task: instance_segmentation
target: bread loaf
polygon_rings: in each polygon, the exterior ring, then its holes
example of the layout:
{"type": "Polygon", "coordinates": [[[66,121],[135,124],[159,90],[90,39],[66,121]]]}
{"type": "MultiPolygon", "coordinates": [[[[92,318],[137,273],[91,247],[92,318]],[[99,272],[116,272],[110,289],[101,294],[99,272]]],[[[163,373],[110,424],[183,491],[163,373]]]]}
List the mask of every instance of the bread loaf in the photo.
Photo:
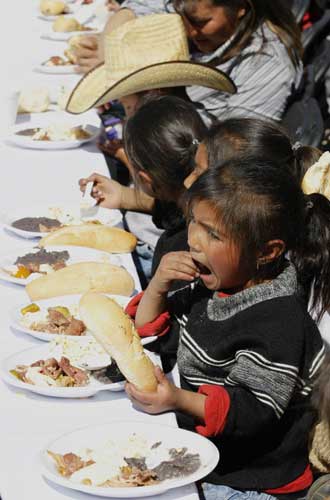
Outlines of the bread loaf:
{"type": "Polygon", "coordinates": [[[54,32],[70,32],[79,31],[81,27],[81,26],[77,20],[73,18],[63,16],[59,16],[54,22],[52,26],[54,32]]]}
{"type": "Polygon", "coordinates": [[[41,0],[40,5],[40,10],[43,15],[57,15],[65,13],[67,10],[67,5],[64,1],[60,0],[41,0]]]}
{"type": "Polygon", "coordinates": [[[67,245],[80,246],[92,248],[105,251],[111,253],[121,253],[132,252],[136,246],[136,238],[133,234],[118,228],[97,224],[84,224],[76,226],[67,226],[52,232],[40,240],[39,246],[43,247],[61,245],[67,245]]]}
{"type": "Polygon", "coordinates": [[[157,382],[154,373],[154,367],[150,359],[145,353],[139,336],[132,321],[115,301],[103,295],[92,293],[87,293],[81,299],[79,305],[79,312],[82,320],[96,339],[104,348],[116,362],[120,370],[127,380],[135,385],[138,389],[150,392],[155,390],[157,386],[157,382]]]}
{"type": "Polygon", "coordinates": [[[47,88],[35,88],[33,89],[28,89],[22,90],[19,97],[18,106],[18,113],[39,113],[48,110],[50,103],[50,97],[47,88]]]}
{"type": "Polygon", "coordinates": [[[325,196],[330,200],[330,153],[327,152],[322,155],[318,161],[308,169],[303,179],[302,184],[302,189],[305,194],[319,193],[325,196]]]}
{"type": "Polygon", "coordinates": [[[26,286],[26,290],[29,296],[32,301],[42,299],[59,296],[73,294],[81,294],[92,291],[117,294],[126,296],[130,296],[134,289],[134,281],[131,275],[123,268],[108,263],[88,262],[81,262],[72,264],[59,270],[36,279],[32,281],[26,286]]]}

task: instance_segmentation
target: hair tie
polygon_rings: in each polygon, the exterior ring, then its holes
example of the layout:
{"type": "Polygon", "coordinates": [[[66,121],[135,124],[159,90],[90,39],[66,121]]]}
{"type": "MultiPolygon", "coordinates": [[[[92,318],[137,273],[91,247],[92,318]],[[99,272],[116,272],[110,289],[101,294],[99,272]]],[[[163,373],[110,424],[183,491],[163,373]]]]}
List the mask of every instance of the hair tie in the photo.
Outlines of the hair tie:
{"type": "Polygon", "coordinates": [[[296,153],[298,149],[300,149],[302,146],[302,144],[298,141],[296,142],[292,145],[292,149],[293,153],[296,153]]]}
{"type": "Polygon", "coordinates": [[[201,142],[197,139],[195,137],[192,141],[192,144],[198,146],[200,143],[201,142]]]}

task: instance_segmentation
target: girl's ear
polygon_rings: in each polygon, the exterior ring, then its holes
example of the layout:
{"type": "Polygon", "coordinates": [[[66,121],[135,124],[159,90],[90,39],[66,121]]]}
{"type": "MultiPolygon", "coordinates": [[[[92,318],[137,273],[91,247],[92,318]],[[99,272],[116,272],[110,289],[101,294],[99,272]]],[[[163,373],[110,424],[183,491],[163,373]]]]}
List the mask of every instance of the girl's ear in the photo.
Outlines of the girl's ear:
{"type": "Polygon", "coordinates": [[[285,243],[281,240],[272,240],[267,242],[262,250],[258,255],[257,262],[259,265],[263,265],[268,264],[276,260],[285,252],[286,248],[285,243]]]}
{"type": "Polygon", "coordinates": [[[245,8],[241,8],[240,10],[239,8],[237,15],[238,19],[242,19],[245,15],[246,14],[246,10],[245,8]]]}

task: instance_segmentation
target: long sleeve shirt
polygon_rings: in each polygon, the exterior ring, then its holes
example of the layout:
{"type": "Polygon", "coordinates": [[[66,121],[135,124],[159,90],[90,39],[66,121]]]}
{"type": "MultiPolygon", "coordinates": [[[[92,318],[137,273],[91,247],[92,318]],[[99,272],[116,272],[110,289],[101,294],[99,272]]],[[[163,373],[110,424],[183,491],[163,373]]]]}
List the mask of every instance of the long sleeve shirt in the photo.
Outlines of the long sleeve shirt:
{"type": "MultiPolygon", "coordinates": [[[[207,125],[216,119],[237,118],[244,117],[265,118],[280,121],[285,111],[288,99],[299,85],[303,74],[302,64],[294,66],[284,45],[276,35],[264,24],[258,28],[252,37],[249,45],[243,49],[240,54],[225,62],[221,62],[221,56],[232,41],[231,39],[210,54],[194,53],[190,55],[194,61],[209,64],[216,67],[231,77],[237,88],[237,93],[233,95],[204,87],[196,86],[187,87],[187,93],[192,102],[196,104],[197,108],[207,125]]],[[[169,11],[173,11],[171,4],[163,0],[153,0],[149,2],[134,0],[126,0],[121,6],[130,9],[138,16],[169,11]]]]}

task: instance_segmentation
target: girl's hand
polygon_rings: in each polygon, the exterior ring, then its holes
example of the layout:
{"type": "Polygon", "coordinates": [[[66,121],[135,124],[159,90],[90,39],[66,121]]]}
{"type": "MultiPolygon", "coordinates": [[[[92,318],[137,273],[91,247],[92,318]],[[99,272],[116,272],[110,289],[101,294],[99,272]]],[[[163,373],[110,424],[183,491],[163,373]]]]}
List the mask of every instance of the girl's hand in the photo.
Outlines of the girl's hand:
{"type": "Polygon", "coordinates": [[[148,289],[152,289],[153,293],[163,295],[169,291],[171,282],[175,280],[193,281],[195,279],[199,277],[199,272],[189,252],[183,251],[178,252],[171,252],[163,256],[155,274],[149,284],[148,289]]]}
{"type": "Polygon", "coordinates": [[[121,6],[120,5],[116,0],[106,0],[105,3],[106,6],[110,12],[115,12],[119,10],[121,6]]]}
{"type": "Polygon", "coordinates": [[[177,405],[177,399],[180,389],[169,381],[160,367],[155,366],[154,372],[158,383],[156,391],[151,393],[138,390],[134,385],[126,382],[125,389],[128,396],[136,408],[150,414],[156,414],[168,411],[175,410],[177,405]]]}
{"type": "Polygon", "coordinates": [[[84,193],[87,182],[94,182],[92,193],[93,198],[103,207],[120,209],[122,204],[122,188],[121,184],[105,176],[95,173],[90,176],[79,180],[80,190],[84,193]]]}
{"type": "Polygon", "coordinates": [[[73,51],[75,55],[77,60],[76,64],[78,68],[77,71],[80,73],[86,73],[97,65],[102,61],[99,55],[99,37],[96,35],[87,35],[79,37],[79,42],[78,46],[74,47],[73,51]]]}

